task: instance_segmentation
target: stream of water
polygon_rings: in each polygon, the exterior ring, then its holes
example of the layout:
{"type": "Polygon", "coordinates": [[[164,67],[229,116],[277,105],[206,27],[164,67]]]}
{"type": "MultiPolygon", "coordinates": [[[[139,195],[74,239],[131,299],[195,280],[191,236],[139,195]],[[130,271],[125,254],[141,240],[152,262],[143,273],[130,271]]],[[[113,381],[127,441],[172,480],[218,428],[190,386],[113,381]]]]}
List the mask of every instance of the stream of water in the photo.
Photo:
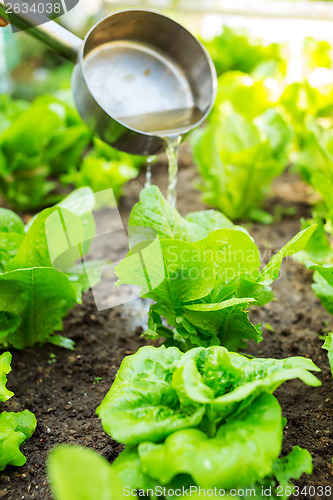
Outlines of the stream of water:
{"type": "MultiPolygon", "coordinates": [[[[167,198],[172,207],[175,207],[177,199],[176,195],[176,191],[178,176],[178,152],[182,134],[187,129],[197,123],[202,116],[202,111],[196,107],[188,107],[159,112],[121,116],[117,118],[132,128],[163,138],[168,161],[168,170],[169,174],[167,198]]],[[[145,187],[147,188],[151,186],[151,181],[152,175],[151,168],[155,157],[152,157],[147,160],[147,165],[145,187]]]]}
{"type": "Polygon", "coordinates": [[[156,158],[156,156],[152,156],[147,159],[146,175],[145,186],[143,187],[148,188],[151,186],[152,182],[152,164],[156,158]]]}
{"type": "Polygon", "coordinates": [[[164,138],[166,145],[166,151],[168,162],[168,183],[167,200],[174,209],[176,207],[177,199],[176,191],[178,178],[178,170],[179,148],[181,140],[181,135],[176,136],[164,138]]]}

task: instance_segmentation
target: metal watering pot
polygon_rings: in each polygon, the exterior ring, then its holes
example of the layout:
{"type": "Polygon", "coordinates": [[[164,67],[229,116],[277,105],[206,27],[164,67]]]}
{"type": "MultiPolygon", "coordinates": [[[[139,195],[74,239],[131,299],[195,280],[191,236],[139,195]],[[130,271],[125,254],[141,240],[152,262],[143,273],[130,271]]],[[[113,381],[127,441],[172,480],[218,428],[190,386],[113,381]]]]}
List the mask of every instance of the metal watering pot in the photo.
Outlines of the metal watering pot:
{"type": "MultiPolygon", "coordinates": [[[[52,21],[36,25],[36,18],[23,13],[10,15],[10,22],[21,29],[32,28],[27,32],[75,64],[72,79],[72,88],[75,102],[81,117],[97,136],[112,146],[128,153],[148,156],[161,152],[165,146],[164,137],[183,136],[202,122],[210,111],[216,96],[217,78],[212,60],[200,42],[182,26],[162,14],[145,10],[128,10],[115,13],[96,24],[88,33],[83,41],[69,31],[52,21]]],[[[0,0],[0,16],[8,18],[4,1],[0,0]]]]}

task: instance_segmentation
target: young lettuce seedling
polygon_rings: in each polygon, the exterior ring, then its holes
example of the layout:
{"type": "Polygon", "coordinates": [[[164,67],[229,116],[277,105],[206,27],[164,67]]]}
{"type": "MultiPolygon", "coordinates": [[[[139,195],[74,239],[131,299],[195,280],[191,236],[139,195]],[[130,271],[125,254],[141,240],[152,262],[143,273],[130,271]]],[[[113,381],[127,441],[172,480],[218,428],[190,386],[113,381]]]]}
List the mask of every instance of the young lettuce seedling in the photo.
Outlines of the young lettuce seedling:
{"type": "Polygon", "coordinates": [[[262,270],[258,248],[248,233],[241,228],[232,225],[228,219],[214,211],[195,212],[184,218],[165,201],[157,187],[153,186],[141,192],[141,201],[133,208],[129,223],[130,240],[132,247],[127,257],[116,266],[115,272],[119,279],[118,284],[130,284],[142,287],[141,296],[155,301],[150,310],[149,329],[144,335],[152,338],[166,337],[167,345],[178,345],[183,351],[195,346],[223,345],[229,349],[236,350],[246,346],[246,340],[254,339],[257,343],[263,339],[260,325],[253,325],[248,318],[249,305],[263,305],[272,300],[273,296],[270,285],[278,277],[283,258],[295,254],[305,247],[316,226],[311,226],[298,234],[280,250],[262,270]],[[163,322],[162,318],[166,319],[169,328],[163,322]]]}
{"type": "Polygon", "coordinates": [[[95,233],[95,225],[92,213],[94,199],[90,188],[83,188],[72,193],[57,206],[43,210],[25,228],[16,214],[6,209],[0,208],[0,324],[1,346],[11,346],[20,349],[48,342],[68,348],[73,348],[73,341],[53,333],[62,329],[62,319],[70,308],[81,301],[82,292],[91,286],[92,279],[97,282],[99,278],[98,268],[95,274],[89,273],[90,281],[83,269],[74,266],[76,260],[81,258],[89,249],[90,242],[95,233]]]}
{"type": "MultiPolygon", "coordinates": [[[[17,413],[3,411],[0,415],[0,472],[8,465],[21,466],[25,464],[26,459],[20,450],[20,445],[32,436],[35,430],[37,422],[35,417],[29,410],[25,410],[17,413]]],[[[6,375],[11,371],[11,361],[12,357],[9,352],[5,352],[0,357],[0,401],[4,402],[11,398],[14,394],[6,388],[7,379],[6,375]]]]}
{"type": "Polygon", "coordinates": [[[255,119],[247,118],[236,112],[225,109],[216,121],[193,133],[191,139],[195,163],[197,164],[202,180],[199,186],[203,193],[203,200],[211,206],[215,206],[233,220],[249,219],[265,223],[272,223],[272,216],[261,209],[262,202],[274,179],[280,175],[288,164],[288,149],[291,139],[291,133],[288,125],[277,111],[270,109],[255,119]]]}

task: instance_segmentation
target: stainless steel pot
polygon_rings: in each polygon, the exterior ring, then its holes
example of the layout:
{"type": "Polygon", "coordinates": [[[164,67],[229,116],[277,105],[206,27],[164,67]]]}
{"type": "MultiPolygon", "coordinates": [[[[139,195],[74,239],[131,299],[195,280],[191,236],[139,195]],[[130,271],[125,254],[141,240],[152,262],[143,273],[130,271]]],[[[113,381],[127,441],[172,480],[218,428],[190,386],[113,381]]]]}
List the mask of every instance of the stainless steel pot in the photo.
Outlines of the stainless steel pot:
{"type": "MultiPolygon", "coordinates": [[[[152,155],[159,153],[165,146],[164,138],[185,134],[200,124],[208,114],[215,99],[217,82],[215,69],[212,60],[200,42],[182,26],[162,14],[145,10],[128,10],[113,14],[95,25],[88,33],[83,41],[53,21],[36,25],[36,18],[25,14],[11,14],[10,22],[21,29],[31,28],[27,32],[41,41],[75,64],[72,80],[72,89],[77,108],[83,120],[101,139],[117,149],[133,154],[152,155]]],[[[0,16],[7,17],[4,1],[0,0],[0,16]]]]}

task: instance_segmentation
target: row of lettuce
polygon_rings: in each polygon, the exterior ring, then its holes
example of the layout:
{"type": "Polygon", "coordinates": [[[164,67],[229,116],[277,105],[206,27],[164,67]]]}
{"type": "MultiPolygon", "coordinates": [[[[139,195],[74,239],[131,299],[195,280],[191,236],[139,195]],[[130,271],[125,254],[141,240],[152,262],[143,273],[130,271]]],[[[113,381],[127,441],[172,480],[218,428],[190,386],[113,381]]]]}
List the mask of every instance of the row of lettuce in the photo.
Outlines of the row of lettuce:
{"type": "MultiPolygon", "coordinates": [[[[49,473],[56,500],[96,498],[96,487],[100,498],[121,499],[128,491],[158,497],[162,487],[167,500],[185,489],[195,499],[199,487],[216,492],[216,497],[229,496],[262,498],[262,488],[271,490],[271,498],[288,498],[294,490],[290,480],[312,471],[311,454],[297,446],[285,458],[280,458],[285,420],[273,392],[285,381],[297,378],[314,388],[321,383],[310,371],[320,371],[310,359],[300,357],[278,360],[249,358],[236,352],[251,340],[262,341],[262,326],[252,324],[248,315],[250,305],[263,306],[273,299],[271,285],[278,276],[283,258],[304,250],[316,228],[315,224],[303,230],[281,249],[262,270],[258,249],[248,232],[215,210],[189,213],[185,218],[165,200],[156,186],[142,190],[140,202],[132,209],[129,224],[130,253],[115,267],[120,284],[139,285],[142,297],[153,299],[149,315],[147,337],[166,339],[161,347],[146,346],[124,360],[113,385],[97,411],[105,431],[113,438],[127,446],[112,466],[92,450],[61,445],[52,452],[49,461],[49,473]]],[[[95,229],[92,213],[94,197],[90,188],[80,188],[58,205],[43,211],[25,227],[14,213],[5,209],[0,210],[1,232],[6,242],[1,253],[0,299],[1,303],[1,340],[4,347],[25,348],[49,342],[72,349],[72,342],[57,334],[67,310],[81,300],[82,291],[99,279],[100,262],[90,262],[89,270],[75,266],[78,250],[81,256],[88,252],[95,229]],[[77,239],[77,248],[59,248],[63,220],[70,240],[77,239]],[[59,255],[50,255],[50,239],[55,238],[59,255]]],[[[32,434],[36,425],[35,417],[26,410],[18,414],[1,413],[3,437],[1,452],[3,469],[7,464],[21,465],[26,461],[19,449],[20,444],[32,434]]],[[[5,386],[11,355],[5,352],[1,359],[2,401],[11,396],[5,386]]]]}

